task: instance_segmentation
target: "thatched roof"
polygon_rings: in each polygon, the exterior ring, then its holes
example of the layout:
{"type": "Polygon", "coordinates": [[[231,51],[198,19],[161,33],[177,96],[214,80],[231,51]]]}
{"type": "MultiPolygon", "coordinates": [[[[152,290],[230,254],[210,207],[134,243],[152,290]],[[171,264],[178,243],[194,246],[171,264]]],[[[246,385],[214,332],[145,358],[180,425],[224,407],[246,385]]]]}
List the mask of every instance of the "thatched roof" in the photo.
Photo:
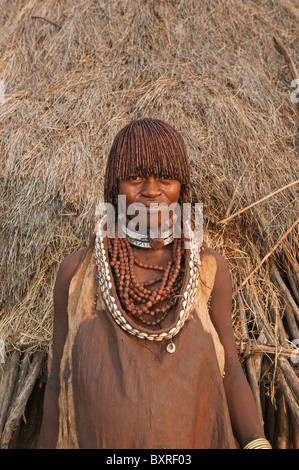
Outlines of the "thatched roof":
{"type": "MultiPolygon", "coordinates": [[[[298,126],[296,105],[290,99],[292,77],[284,59],[274,46],[273,37],[278,37],[288,48],[295,63],[298,58],[298,12],[291,2],[189,1],[53,1],[40,1],[1,2],[1,49],[0,76],[4,83],[5,102],[1,104],[1,237],[3,244],[1,263],[2,311],[0,325],[0,337],[17,344],[21,340],[34,346],[51,338],[52,284],[58,264],[65,255],[85,244],[93,221],[95,206],[101,199],[104,163],[113,138],[117,131],[132,119],[146,116],[157,117],[175,126],[184,135],[191,161],[194,200],[203,202],[205,220],[211,245],[228,256],[236,286],[249,274],[292,224],[298,213],[295,185],[221,226],[216,222],[282,187],[298,178],[298,126]]],[[[288,260],[294,274],[298,276],[295,253],[298,230],[297,226],[276,250],[275,256],[288,260]]],[[[254,278],[254,288],[263,296],[266,284],[272,297],[267,268],[263,267],[254,278]]]]}
{"type": "MultiPolygon", "coordinates": [[[[227,257],[230,266],[235,290],[250,276],[240,292],[251,299],[250,316],[254,328],[259,327],[253,319],[257,309],[262,309],[273,328],[273,337],[277,339],[271,311],[283,316],[286,308],[281,296],[281,290],[272,274],[270,261],[274,261],[285,281],[299,284],[298,253],[298,185],[292,185],[223,224],[219,221],[298,179],[298,105],[291,100],[293,72],[284,55],[275,46],[274,37],[284,45],[295,65],[299,61],[298,10],[291,1],[244,1],[238,0],[210,1],[114,0],[90,1],[20,0],[13,2],[2,0],[0,8],[0,79],[4,82],[5,98],[0,106],[1,197],[1,278],[2,304],[0,316],[0,335],[9,350],[13,348],[47,349],[51,339],[53,282],[60,261],[69,253],[86,245],[94,220],[95,207],[102,197],[104,164],[113,138],[118,130],[133,119],[144,117],[159,118],[174,126],[184,136],[191,162],[193,201],[204,203],[205,238],[209,245],[227,257]],[[293,225],[286,237],[278,242],[293,225]]],[[[241,339],[238,321],[234,318],[237,339],[241,339]]],[[[294,337],[287,330],[287,342],[294,337]]]]}

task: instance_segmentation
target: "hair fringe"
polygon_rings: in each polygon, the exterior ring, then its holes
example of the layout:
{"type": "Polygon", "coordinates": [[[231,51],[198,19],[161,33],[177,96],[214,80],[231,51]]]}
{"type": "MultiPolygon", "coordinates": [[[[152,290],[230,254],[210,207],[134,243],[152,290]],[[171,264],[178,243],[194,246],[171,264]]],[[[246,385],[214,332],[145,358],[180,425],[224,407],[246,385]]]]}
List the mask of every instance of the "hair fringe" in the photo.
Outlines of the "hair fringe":
{"type": "Polygon", "coordinates": [[[181,182],[181,193],[179,202],[182,204],[190,201],[190,174],[189,163],[186,148],[182,137],[174,128],[160,120],[154,119],[143,119],[133,121],[118,132],[114,140],[109,153],[106,167],[104,189],[104,196],[105,202],[111,203],[117,209],[118,185],[119,179],[124,179],[137,174],[145,176],[152,174],[157,177],[164,175],[181,182]]]}

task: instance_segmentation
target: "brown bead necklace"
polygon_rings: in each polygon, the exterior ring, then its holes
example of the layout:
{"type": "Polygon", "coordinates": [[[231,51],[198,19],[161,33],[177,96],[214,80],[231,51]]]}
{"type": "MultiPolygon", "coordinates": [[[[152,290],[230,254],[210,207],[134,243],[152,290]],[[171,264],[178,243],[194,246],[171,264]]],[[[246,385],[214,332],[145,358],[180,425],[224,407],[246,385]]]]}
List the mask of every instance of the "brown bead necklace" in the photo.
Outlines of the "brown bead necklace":
{"type": "Polygon", "coordinates": [[[138,261],[134,255],[133,250],[127,238],[117,238],[108,238],[108,247],[111,267],[114,277],[116,290],[120,301],[124,310],[138,320],[148,326],[153,326],[158,325],[164,320],[171,309],[177,302],[182,285],[184,274],[184,251],[183,249],[184,237],[173,239],[172,256],[172,260],[168,262],[166,269],[158,265],[145,264],[138,261]],[[150,280],[139,282],[136,278],[134,269],[134,265],[144,269],[148,269],[160,272],[161,274],[150,280]],[[160,286],[152,290],[146,288],[159,282],[161,282],[160,286]],[[162,302],[167,303],[163,306],[157,306],[162,302]]]}

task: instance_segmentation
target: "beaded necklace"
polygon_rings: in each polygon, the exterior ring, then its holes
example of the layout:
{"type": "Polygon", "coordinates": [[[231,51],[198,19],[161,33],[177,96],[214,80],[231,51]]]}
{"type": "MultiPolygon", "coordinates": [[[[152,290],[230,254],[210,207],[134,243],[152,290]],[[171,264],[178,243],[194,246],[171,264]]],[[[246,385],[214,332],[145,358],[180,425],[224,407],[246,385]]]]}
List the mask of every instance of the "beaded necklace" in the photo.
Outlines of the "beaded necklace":
{"type": "MultiPolygon", "coordinates": [[[[95,250],[95,257],[99,275],[97,277],[104,300],[115,322],[128,333],[142,339],[161,341],[165,339],[172,339],[181,329],[188,318],[198,286],[199,277],[200,255],[199,257],[200,248],[192,239],[190,243],[190,252],[185,264],[187,279],[185,291],[175,300],[168,300],[170,292],[179,295],[185,274],[181,268],[183,238],[174,240],[173,249],[173,260],[168,265],[163,275],[141,284],[137,282],[133,272],[134,264],[139,264],[132,255],[130,244],[127,239],[120,239],[113,244],[107,236],[108,249],[110,260],[109,265],[108,254],[105,249],[103,225],[105,224],[105,216],[98,224],[96,231],[95,250]],[[169,311],[177,302],[180,309],[177,324],[167,330],[162,330],[156,332],[148,331],[146,327],[160,324],[169,311]],[[162,281],[161,287],[153,292],[145,288],[152,282],[158,282],[158,278],[162,281]],[[147,331],[142,330],[130,319],[130,314],[145,324],[147,331]],[[113,276],[117,289],[118,299],[113,298],[112,292],[113,276]],[[161,308],[152,306],[168,298],[167,305],[161,308]],[[149,316],[155,319],[149,321],[149,316]],[[135,290],[130,286],[134,284],[135,290]],[[148,318],[144,319],[146,314],[148,318]]],[[[160,266],[146,265],[146,268],[161,271],[165,269],[160,266]]],[[[173,352],[175,348],[172,340],[167,347],[168,352],[173,352]]]]}
{"type": "Polygon", "coordinates": [[[143,264],[135,258],[132,248],[127,238],[119,238],[108,239],[108,246],[110,258],[110,264],[113,270],[116,288],[119,297],[124,309],[141,322],[149,326],[154,326],[162,322],[173,306],[176,302],[176,296],[181,287],[184,272],[181,268],[182,254],[181,245],[183,239],[175,239],[173,243],[172,252],[172,261],[169,261],[166,269],[158,265],[143,264]],[[162,272],[162,276],[157,276],[151,280],[142,283],[137,280],[134,271],[134,264],[144,269],[152,270],[162,272]],[[161,281],[161,286],[152,291],[146,287],[153,285],[161,281]],[[163,301],[168,301],[164,307],[157,307],[157,305],[163,301]],[[170,299],[170,291],[172,295],[170,299]]]}

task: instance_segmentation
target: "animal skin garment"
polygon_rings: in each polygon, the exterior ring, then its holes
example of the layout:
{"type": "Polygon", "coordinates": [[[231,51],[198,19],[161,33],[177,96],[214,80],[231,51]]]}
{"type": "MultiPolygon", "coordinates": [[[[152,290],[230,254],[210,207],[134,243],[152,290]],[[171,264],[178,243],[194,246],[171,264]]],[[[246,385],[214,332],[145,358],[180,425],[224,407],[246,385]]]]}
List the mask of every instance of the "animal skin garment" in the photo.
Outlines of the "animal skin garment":
{"type": "MultiPolygon", "coordinates": [[[[151,341],[130,335],[119,326],[112,317],[101,294],[97,279],[97,268],[94,257],[94,248],[91,243],[73,278],[69,290],[68,316],[69,330],[61,363],[61,389],[59,401],[60,413],[60,426],[57,448],[108,449],[201,449],[236,448],[223,385],[224,351],[210,318],[207,305],[213,287],[217,266],[215,258],[211,255],[204,256],[201,264],[199,286],[188,319],[181,330],[173,339],[175,350],[172,354],[167,351],[167,341],[151,341]]],[[[113,282],[112,290],[113,296],[117,301],[117,293],[113,282]]],[[[186,287],[188,271],[187,267],[182,293],[186,287]]],[[[177,321],[179,307],[174,313],[173,322],[177,321]]]]}

